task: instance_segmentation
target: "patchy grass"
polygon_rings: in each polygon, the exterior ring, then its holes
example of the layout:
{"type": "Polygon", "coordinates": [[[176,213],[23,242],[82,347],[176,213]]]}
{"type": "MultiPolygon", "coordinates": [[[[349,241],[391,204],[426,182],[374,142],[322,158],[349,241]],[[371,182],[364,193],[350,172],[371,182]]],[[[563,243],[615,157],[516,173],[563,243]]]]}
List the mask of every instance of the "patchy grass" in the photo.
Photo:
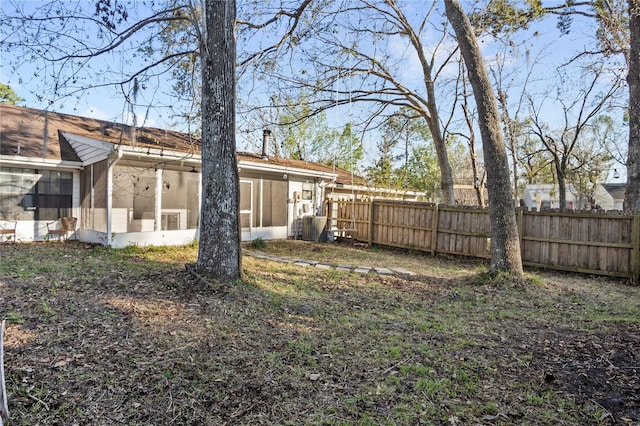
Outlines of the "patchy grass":
{"type": "Polygon", "coordinates": [[[5,367],[11,417],[6,425],[126,424],[131,425],[185,424],[358,425],[414,425],[522,424],[535,425],[633,424],[640,422],[640,289],[620,281],[538,271],[519,283],[487,279],[481,262],[431,257],[419,254],[290,241],[268,242],[260,249],[278,255],[349,265],[401,267],[418,273],[414,279],[308,268],[245,256],[245,281],[216,292],[200,292],[183,266],[196,260],[197,247],[108,249],[77,244],[0,244],[0,311],[7,322],[5,337],[5,367]]]}

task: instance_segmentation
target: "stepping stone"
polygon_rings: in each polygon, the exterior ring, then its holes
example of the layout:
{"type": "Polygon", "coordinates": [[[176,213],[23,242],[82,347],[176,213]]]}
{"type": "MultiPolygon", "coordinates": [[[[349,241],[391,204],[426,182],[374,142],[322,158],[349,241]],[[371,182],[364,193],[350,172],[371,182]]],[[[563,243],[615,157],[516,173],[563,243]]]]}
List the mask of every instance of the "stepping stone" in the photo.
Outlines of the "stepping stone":
{"type": "Polygon", "coordinates": [[[354,271],[354,272],[358,273],[367,274],[370,270],[371,272],[371,268],[365,267],[357,267],[354,271]]]}
{"type": "Polygon", "coordinates": [[[351,272],[351,268],[349,267],[342,266],[338,266],[337,265],[336,270],[348,272],[351,272]]]}
{"type": "Polygon", "coordinates": [[[393,273],[392,271],[386,268],[375,268],[375,270],[378,274],[383,275],[392,275],[393,273]]]}
{"type": "Polygon", "coordinates": [[[327,264],[316,263],[315,266],[316,268],[326,270],[331,269],[331,266],[327,264]]]}
{"type": "Polygon", "coordinates": [[[393,270],[398,273],[403,275],[414,276],[416,275],[415,272],[410,271],[403,268],[394,268],[393,270]]]}
{"type": "Polygon", "coordinates": [[[294,262],[294,264],[295,266],[306,267],[310,266],[310,264],[306,262],[298,261],[296,262],[294,262]]]}

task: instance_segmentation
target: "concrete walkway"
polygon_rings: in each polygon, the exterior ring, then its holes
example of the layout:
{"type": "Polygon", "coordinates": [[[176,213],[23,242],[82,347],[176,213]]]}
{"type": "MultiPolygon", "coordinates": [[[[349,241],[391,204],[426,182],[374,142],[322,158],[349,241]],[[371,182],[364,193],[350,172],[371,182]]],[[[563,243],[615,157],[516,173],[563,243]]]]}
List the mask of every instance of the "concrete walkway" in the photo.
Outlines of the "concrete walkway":
{"type": "Polygon", "coordinates": [[[406,277],[411,277],[417,275],[413,272],[402,268],[393,268],[377,267],[337,264],[332,264],[309,260],[279,256],[243,249],[242,253],[249,256],[285,263],[290,263],[300,267],[313,267],[326,270],[333,269],[348,272],[365,274],[370,273],[374,273],[380,275],[392,275],[406,277]]]}

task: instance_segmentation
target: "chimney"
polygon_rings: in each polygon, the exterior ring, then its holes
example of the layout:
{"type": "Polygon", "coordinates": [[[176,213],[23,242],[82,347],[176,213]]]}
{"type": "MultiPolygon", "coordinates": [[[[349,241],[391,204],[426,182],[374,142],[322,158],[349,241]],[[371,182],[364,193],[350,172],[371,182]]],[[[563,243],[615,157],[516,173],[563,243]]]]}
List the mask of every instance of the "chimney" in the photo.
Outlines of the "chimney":
{"type": "Polygon", "coordinates": [[[264,160],[268,160],[268,155],[267,155],[270,138],[271,132],[270,130],[265,128],[263,131],[263,136],[262,153],[261,158],[264,160]]]}

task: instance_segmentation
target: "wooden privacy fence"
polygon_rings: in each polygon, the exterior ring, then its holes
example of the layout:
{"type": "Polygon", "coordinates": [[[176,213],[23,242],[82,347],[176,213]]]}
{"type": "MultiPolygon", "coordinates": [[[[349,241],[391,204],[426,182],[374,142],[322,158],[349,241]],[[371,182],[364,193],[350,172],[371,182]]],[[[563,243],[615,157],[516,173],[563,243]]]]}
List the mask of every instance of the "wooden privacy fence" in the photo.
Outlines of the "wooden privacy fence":
{"type": "MultiPolygon", "coordinates": [[[[359,241],[379,245],[425,251],[433,254],[442,253],[486,258],[490,258],[490,224],[488,210],[468,207],[449,207],[423,203],[387,200],[367,201],[339,201],[329,200],[325,203],[327,219],[327,230],[339,235],[348,235],[359,241]]],[[[640,273],[640,216],[616,213],[530,212],[518,208],[517,215],[522,260],[525,265],[561,270],[630,278],[637,283],[640,273]]]]}

